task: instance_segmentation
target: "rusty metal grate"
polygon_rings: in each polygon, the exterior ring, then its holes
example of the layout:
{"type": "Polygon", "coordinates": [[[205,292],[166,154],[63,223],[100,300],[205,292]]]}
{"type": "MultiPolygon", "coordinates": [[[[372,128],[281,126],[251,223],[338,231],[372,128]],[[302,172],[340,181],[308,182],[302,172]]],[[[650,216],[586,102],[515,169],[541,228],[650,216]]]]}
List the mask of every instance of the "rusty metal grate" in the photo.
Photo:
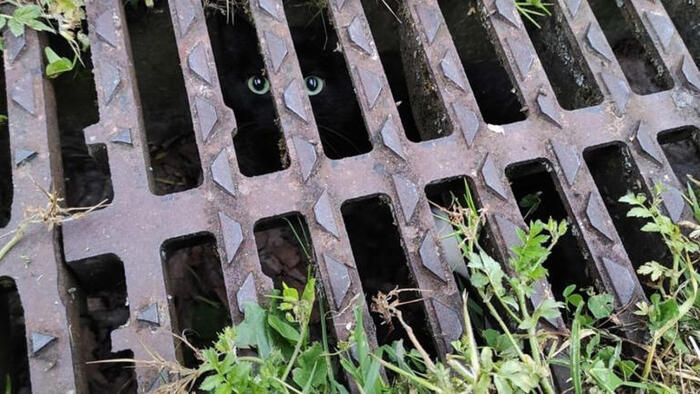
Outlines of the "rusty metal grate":
{"type": "MultiPolygon", "coordinates": [[[[303,78],[281,0],[251,0],[247,11],[254,22],[284,145],[281,165],[256,177],[240,172],[231,134],[237,131],[235,112],[226,106],[202,4],[195,0],[170,0],[169,8],[191,120],[201,165],[201,184],[175,194],[155,193],[147,148],[144,98],[139,95],[124,7],[120,0],[94,0],[86,3],[100,121],[84,129],[86,144],[106,146],[113,193],[111,204],[81,220],[65,223],[59,231],[31,231],[0,265],[0,276],[13,278],[3,283],[0,301],[21,298],[31,381],[34,391],[63,393],[87,391],[85,356],[81,351],[80,307],[94,289],[81,288],[70,264],[123,265],[123,279],[106,269],[116,293],[129,300],[125,318],[111,333],[111,352],[132,352],[137,359],[148,357],[140,342],[167,358],[175,358],[162,251],[166,241],[194,234],[210,233],[216,241],[233,320],[241,320],[240,302],[263,297],[274,284],[261,270],[254,234],[257,221],[297,213],[306,220],[329,305],[340,313],[334,317],[335,336],[345,339],[351,315],[347,306],[363,290],[341,209],[347,201],[380,195],[388,203],[413,282],[430,293],[422,306],[438,353],[461,333],[459,296],[424,189],[437,181],[467,176],[488,216],[488,237],[501,260],[516,241],[515,229],[525,224],[516,198],[519,177],[550,178],[552,197],[561,201],[561,214],[575,223],[579,231],[573,242],[585,266],[573,268],[626,304],[646,296],[634,272],[636,254],[624,248],[633,236],[610,199],[616,189],[606,186],[615,179],[598,163],[609,159],[611,168],[632,169],[623,179],[638,190],[650,190],[655,182],[666,184],[665,207],[674,221],[687,216],[681,195],[683,174],[698,170],[664,155],[685,146],[697,160],[700,78],[696,40],[684,25],[678,33],[672,21],[683,21],[684,1],[627,0],[621,10],[626,22],[610,19],[608,1],[557,0],[552,18],[539,32],[525,27],[511,0],[472,1],[481,41],[493,44],[488,59],[503,69],[502,86],[484,87],[462,36],[456,33],[452,1],[412,0],[401,2],[399,34],[408,45],[403,51],[414,57],[406,74],[419,110],[412,121],[396,105],[372,34],[378,27],[371,27],[360,0],[330,0],[327,15],[335,31],[355,91],[371,150],[332,161],[323,150],[311,101],[304,92],[303,78]],[[503,117],[483,109],[503,98],[516,110],[503,117]],[[639,88],[639,76],[653,79],[650,90],[639,88]],[[628,71],[637,64],[644,70],[631,78],[628,71]],[[547,31],[562,35],[556,40],[547,40],[547,31]],[[551,54],[559,48],[570,62],[551,54]],[[556,71],[568,63],[572,68],[560,74],[556,71]]],[[[29,30],[22,38],[5,33],[4,65],[11,154],[7,154],[6,130],[0,132],[0,223],[5,231],[17,227],[27,206],[44,206],[45,198],[35,184],[63,191],[57,109],[60,98],[42,74],[42,37],[29,30]]],[[[157,373],[138,369],[136,375],[141,392],[157,384],[157,373]]],[[[550,286],[543,283],[535,298],[551,296],[550,286]]],[[[561,328],[562,318],[550,322],[561,328]]]]}

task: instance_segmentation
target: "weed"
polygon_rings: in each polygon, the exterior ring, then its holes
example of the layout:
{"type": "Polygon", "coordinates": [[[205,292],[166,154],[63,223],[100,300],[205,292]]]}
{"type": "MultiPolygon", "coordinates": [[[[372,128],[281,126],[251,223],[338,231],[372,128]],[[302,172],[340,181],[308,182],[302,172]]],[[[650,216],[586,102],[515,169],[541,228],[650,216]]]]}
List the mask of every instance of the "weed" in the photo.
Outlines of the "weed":
{"type": "Polygon", "coordinates": [[[541,0],[525,0],[521,1],[515,1],[515,6],[519,13],[534,25],[538,28],[542,27],[535,21],[535,17],[544,17],[551,16],[551,13],[548,7],[552,5],[552,3],[548,3],[541,0]]]}
{"type": "MultiPolygon", "coordinates": [[[[58,196],[55,192],[49,192],[34,182],[46,197],[48,201],[46,207],[38,207],[30,206],[25,209],[25,217],[17,226],[17,227],[8,233],[0,235],[0,239],[7,237],[12,236],[0,249],[0,263],[11,249],[19,243],[24,236],[29,227],[34,224],[38,224],[45,225],[50,230],[56,226],[68,221],[79,219],[85,215],[95,210],[105,206],[106,200],[95,206],[82,208],[63,208],[62,203],[63,199],[58,196]]],[[[24,262],[28,261],[23,257],[24,262]]]]}

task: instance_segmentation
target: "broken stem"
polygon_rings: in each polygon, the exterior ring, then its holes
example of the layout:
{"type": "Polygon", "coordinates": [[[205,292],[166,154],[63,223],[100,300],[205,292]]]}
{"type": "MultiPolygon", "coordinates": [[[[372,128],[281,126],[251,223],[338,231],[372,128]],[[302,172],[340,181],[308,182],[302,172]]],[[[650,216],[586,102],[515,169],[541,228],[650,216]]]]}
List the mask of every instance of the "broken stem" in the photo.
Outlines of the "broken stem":
{"type": "Polygon", "coordinates": [[[23,220],[18,227],[15,232],[13,237],[0,249],[0,261],[2,261],[12,248],[21,240],[25,233],[26,229],[30,222],[29,220],[23,220]]]}

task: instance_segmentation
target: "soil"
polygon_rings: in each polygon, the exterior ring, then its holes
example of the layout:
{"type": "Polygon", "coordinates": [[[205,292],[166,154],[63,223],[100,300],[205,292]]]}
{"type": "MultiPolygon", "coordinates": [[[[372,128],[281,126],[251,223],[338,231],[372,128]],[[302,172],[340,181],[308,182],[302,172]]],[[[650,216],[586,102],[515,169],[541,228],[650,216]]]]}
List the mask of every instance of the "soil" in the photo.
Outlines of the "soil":
{"type": "MultiPolygon", "coordinates": [[[[214,238],[210,235],[194,237],[171,242],[164,247],[166,256],[164,265],[171,312],[173,319],[173,331],[186,337],[191,344],[198,348],[208,347],[216,340],[218,332],[231,325],[230,312],[220,259],[217,252],[214,238]]],[[[179,340],[175,340],[179,358],[188,367],[196,367],[198,362],[190,348],[181,344],[179,340]]]]}
{"type": "Polygon", "coordinates": [[[7,386],[12,387],[11,394],[31,394],[31,386],[28,363],[26,334],[24,322],[24,313],[16,286],[13,280],[7,277],[0,277],[0,388],[4,393],[7,386]]]}

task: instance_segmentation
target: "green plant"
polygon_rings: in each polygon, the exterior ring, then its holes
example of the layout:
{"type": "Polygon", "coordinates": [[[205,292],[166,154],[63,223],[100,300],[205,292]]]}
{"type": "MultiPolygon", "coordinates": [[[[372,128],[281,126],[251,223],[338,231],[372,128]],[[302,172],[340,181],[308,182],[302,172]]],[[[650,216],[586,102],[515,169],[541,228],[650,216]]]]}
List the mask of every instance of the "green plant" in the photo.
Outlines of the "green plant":
{"type": "Polygon", "coordinates": [[[547,8],[552,5],[552,3],[548,3],[541,0],[525,0],[521,1],[515,1],[515,6],[519,13],[534,25],[538,28],[542,28],[535,19],[535,17],[546,17],[551,16],[551,11],[547,8]]]}

